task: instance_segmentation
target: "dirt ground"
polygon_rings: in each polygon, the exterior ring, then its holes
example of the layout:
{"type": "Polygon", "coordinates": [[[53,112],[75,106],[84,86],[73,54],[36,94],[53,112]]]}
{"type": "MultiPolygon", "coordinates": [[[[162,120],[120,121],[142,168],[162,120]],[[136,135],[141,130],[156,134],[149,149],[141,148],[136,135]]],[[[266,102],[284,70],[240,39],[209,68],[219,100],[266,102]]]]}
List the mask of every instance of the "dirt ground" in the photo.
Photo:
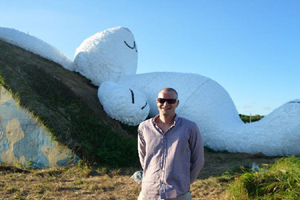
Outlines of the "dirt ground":
{"type": "Polygon", "coordinates": [[[267,157],[262,154],[254,154],[238,153],[234,153],[206,152],[205,155],[205,163],[203,168],[199,176],[200,179],[203,179],[208,178],[212,176],[218,176],[222,174],[228,170],[237,171],[240,167],[241,166],[246,167],[250,167],[251,168],[253,163],[255,163],[259,165],[262,164],[272,164],[276,158],[277,157],[267,157]]]}

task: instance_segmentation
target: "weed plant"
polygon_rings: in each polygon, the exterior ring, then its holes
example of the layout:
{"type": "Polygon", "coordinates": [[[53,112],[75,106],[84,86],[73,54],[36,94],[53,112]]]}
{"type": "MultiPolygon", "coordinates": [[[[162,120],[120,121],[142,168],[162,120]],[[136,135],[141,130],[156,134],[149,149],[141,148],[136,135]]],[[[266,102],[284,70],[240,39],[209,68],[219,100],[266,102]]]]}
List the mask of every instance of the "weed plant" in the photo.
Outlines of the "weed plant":
{"type": "Polygon", "coordinates": [[[292,157],[278,159],[273,165],[269,166],[265,165],[257,171],[247,172],[238,177],[231,185],[227,190],[228,194],[227,198],[230,199],[261,200],[274,199],[280,199],[289,200],[300,199],[300,158],[292,156],[292,157]]]}

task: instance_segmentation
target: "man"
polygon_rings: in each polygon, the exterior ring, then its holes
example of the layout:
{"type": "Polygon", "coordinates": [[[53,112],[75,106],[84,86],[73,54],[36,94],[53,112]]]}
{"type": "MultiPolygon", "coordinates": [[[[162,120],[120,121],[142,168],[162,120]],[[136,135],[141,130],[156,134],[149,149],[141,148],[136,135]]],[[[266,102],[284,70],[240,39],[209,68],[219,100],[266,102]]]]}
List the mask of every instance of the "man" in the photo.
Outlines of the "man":
{"type": "Polygon", "coordinates": [[[159,93],[156,102],[159,111],[159,115],[145,121],[140,124],[138,130],[138,151],[141,165],[143,169],[142,190],[137,200],[155,200],[160,199],[191,200],[190,188],[190,184],[195,181],[204,163],[204,150],[202,140],[199,129],[195,123],[184,118],[179,117],[175,112],[176,107],[179,105],[178,94],[173,88],[164,88],[159,93]]]}

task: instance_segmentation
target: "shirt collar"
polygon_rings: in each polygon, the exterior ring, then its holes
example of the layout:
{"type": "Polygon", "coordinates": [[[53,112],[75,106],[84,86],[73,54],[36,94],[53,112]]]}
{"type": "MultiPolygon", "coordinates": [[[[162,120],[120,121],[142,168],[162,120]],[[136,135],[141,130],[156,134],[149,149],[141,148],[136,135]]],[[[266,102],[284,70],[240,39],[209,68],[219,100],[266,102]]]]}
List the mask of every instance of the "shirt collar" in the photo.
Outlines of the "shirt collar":
{"type": "MultiPolygon", "coordinates": [[[[156,126],[158,125],[155,123],[155,118],[156,120],[159,116],[159,114],[157,115],[151,119],[152,123],[156,126]]],[[[174,119],[174,122],[173,126],[175,126],[177,121],[178,121],[179,117],[176,113],[174,119]]]]}

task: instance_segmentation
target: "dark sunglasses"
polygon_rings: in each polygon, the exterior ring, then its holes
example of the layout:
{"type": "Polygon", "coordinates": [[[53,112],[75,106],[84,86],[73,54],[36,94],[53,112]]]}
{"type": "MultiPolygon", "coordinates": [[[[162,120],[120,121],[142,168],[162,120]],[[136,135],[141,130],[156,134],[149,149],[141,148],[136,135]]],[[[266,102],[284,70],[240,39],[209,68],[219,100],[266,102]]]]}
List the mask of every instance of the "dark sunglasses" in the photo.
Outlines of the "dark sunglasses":
{"type": "Polygon", "coordinates": [[[164,104],[166,101],[168,104],[172,104],[176,103],[177,99],[169,99],[157,98],[157,101],[162,104],[164,104]]]}

